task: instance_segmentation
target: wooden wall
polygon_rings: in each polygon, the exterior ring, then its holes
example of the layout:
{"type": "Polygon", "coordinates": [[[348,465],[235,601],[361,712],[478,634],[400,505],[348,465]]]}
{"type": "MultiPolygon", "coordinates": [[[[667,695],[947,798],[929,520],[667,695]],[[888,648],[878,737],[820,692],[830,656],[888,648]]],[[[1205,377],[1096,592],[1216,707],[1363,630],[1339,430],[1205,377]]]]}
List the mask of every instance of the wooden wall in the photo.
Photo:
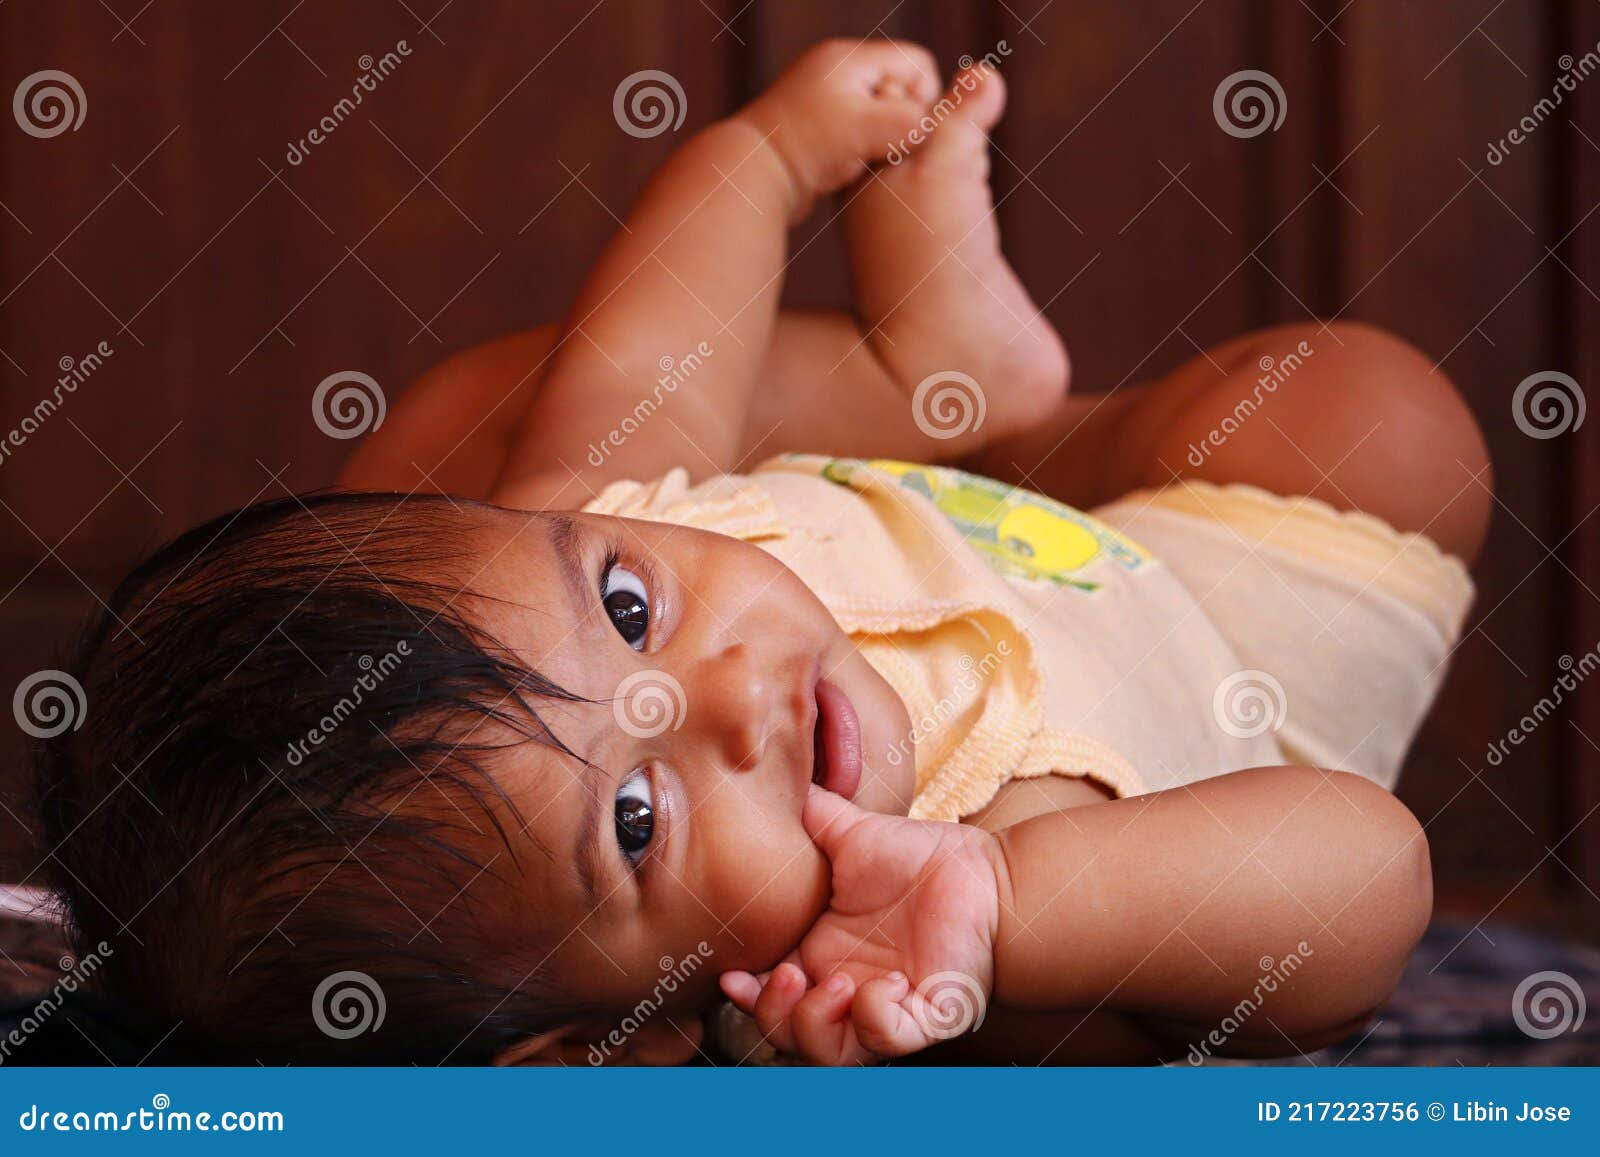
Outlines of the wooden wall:
{"type": "MultiPolygon", "coordinates": [[[[554,317],[647,174],[682,135],[728,111],[815,38],[880,33],[924,40],[947,66],[1006,42],[1013,103],[994,150],[1003,230],[1020,273],[1070,342],[1080,390],[1104,390],[1154,374],[1243,329],[1313,315],[1377,321],[1418,342],[1467,393],[1491,439],[1500,495],[1475,621],[1404,783],[1403,795],[1428,824],[1444,901],[1470,910],[1600,928],[1600,687],[1590,687],[1496,768],[1484,754],[1600,636],[1600,552],[1591,515],[1600,498],[1600,418],[1552,440],[1527,437],[1511,419],[1512,390],[1532,372],[1564,370],[1586,387],[1599,382],[1600,77],[1582,84],[1498,165],[1485,153],[1553,90],[1566,53],[1580,58],[1600,41],[1600,10],[1589,0],[1139,0],[751,0],[455,0],[184,2],[21,1],[0,7],[5,92],[43,68],[67,71],[82,85],[88,111],[80,128],[43,140],[0,123],[0,435],[17,425],[59,378],[58,364],[108,343],[114,353],[0,469],[0,690],[58,659],[75,625],[139,552],[192,522],[258,496],[328,483],[347,445],[322,437],[311,420],[310,391],[331,371],[361,368],[391,392],[451,350],[554,317]],[[647,67],[671,72],[687,93],[681,132],[638,141],[613,123],[610,99],[621,78],[647,67]],[[1219,130],[1212,97],[1222,79],[1243,68],[1269,71],[1287,99],[1282,127],[1244,140],[1219,130]],[[365,66],[404,40],[411,54],[298,165],[285,155],[348,92],[365,66]]],[[[793,266],[788,296],[797,303],[840,303],[847,288],[837,238],[825,234],[793,266]]],[[[0,838],[20,875],[36,862],[14,818],[0,812],[0,838]]],[[[21,736],[0,727],[0,757],[14,785],[21,736]]]]}

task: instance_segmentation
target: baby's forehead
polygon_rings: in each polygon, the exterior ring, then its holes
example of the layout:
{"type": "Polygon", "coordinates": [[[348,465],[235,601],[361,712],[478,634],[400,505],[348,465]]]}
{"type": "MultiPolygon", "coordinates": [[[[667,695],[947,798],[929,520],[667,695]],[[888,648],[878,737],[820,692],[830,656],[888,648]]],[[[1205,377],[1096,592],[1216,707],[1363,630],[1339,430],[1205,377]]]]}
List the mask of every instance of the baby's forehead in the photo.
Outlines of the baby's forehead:
{"type": "Polygon", "coordinates": [[[562,515],[506,511],[490,507],[499,514],[479,522],[470,537],[470,556],[465,562],[469,574],[461,598],[475,618],[501,642],[515,648],[522,662],[541,669],[554,661],[573,658],[592,645],[593,618],[601,611],[597,587],[586,572],[582,532],[573,520],[562,515]]]}
{"type": "MultiPolygon", "coordinates": [[[[595,880],[583,880],[585,866],[594,860],[582,850],[606,829],[613,802],[606,787],[613,779],[596,765],[533,739],[497,752],[491,764],[502,796],[497,832],[486,834],[485,843],[495,842],[499,859],[494,876],[494,914],[526,932],[568,932],[573,922],[587,917],[595,905],[585,898],[605,891],[595,880]]],[[[568,743],[570,732],[562,732],[561,742],[568,743]]]]}
{"type": "Polygon", "coordinates": [[[495,722],[502,737],[484,763],[507,815],[509,832],[535,844],[540,860],[569,858],[573,825],[600,800],[610,764],[618,757],[614,749],[615,722],[608,704],[541,700],[531,697],[526,701],[534,714],[517,725],[495,722]]]}

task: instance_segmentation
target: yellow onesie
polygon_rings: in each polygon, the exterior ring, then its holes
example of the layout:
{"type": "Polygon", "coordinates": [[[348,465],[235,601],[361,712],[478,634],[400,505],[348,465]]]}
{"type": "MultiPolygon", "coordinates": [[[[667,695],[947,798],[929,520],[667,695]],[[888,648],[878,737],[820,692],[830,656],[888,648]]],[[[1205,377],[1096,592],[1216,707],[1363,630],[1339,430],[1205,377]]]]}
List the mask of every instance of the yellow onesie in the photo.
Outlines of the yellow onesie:
{"type": "Polygon", "coordinates": [[[803,579],[908,706],[912,729],[890,757],[914,760],[917,788],[911,816],[953,821],[980,809],[1006,781],[1052,773],[1092,777],[1120,797],[1170,787],[1241,768],[1292,762],[1354,770],[1392,787],[1404,751],[1431,700],[1473,592],[1463,567],[1419,535],[1401,535],[1369,516],[1341,514],[1308,499],[1286,500],[1247,488],[1186,483],[1129,496],[1089,515],[1045,497],[949,468],[785,454],[742,476],[722,476],[692,487],[681,469],[652,483],[616,482],[585,508],[590,512],[675,523],[732,535],[766,549],[803,579]]]}

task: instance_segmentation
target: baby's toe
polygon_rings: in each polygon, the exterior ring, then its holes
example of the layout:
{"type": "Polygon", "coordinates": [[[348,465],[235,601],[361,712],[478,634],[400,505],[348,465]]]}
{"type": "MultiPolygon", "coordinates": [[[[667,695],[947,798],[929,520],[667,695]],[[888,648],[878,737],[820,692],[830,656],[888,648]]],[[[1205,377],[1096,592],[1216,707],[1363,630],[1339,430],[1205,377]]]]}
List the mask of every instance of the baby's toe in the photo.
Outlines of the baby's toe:
{"type": "Polygon", "coordinates": [[[1004,113],[1007,100],[1006,85],[999,71],[991,65],[980,61],[963,67],[952,82],[951,93],[961,92],[964,98],[955,115],[965,118],[986,132],[992,129],[1004,113]]]}
{"type": "Polygon", "coordinates": [[[965,161],[987,153],[990,132],[1000,119],[1006,104],[1005,83],[993,67],[980,62],[965,68],[958,73],[944,94],[932,107],[928,115],[935,125],[926,142],[912,156],[925,164],[936,164],[943,160],[965,161]]]}
{"type": "Polygon", "coordinates": [[[877,76],[872,86],[874,92],[906,98],[923,105],[931,103],[939,94],[939,70],[933,54],[923,46],[910,42],[892,41],[867,41],[859,47],[864,76],[877,76]]]}

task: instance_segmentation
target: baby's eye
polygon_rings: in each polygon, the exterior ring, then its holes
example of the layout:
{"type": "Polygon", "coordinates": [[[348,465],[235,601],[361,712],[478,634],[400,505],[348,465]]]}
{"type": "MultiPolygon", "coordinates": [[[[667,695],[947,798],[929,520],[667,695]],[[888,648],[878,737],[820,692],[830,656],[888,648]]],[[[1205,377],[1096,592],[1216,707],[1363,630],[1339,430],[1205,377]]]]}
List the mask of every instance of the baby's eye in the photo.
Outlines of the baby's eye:
{"type": "Polygon", "coordinates": [[[649,777],[643,770],[635,770],[625,777],[618,788],[615,799],[615,830],[619,846],[628,859],[636,864],[642,859],[652,839],[654,825],[651,782],[649,777]]]}
{"type": "Polygon", "coordinates": [[[603,605],[618,634],[635,650],[642,650],[650,622],[650,612],[647,588],[644,581],[636,574],[616,564],[606,569],[601,582],[601,596],[603,605]]]}

